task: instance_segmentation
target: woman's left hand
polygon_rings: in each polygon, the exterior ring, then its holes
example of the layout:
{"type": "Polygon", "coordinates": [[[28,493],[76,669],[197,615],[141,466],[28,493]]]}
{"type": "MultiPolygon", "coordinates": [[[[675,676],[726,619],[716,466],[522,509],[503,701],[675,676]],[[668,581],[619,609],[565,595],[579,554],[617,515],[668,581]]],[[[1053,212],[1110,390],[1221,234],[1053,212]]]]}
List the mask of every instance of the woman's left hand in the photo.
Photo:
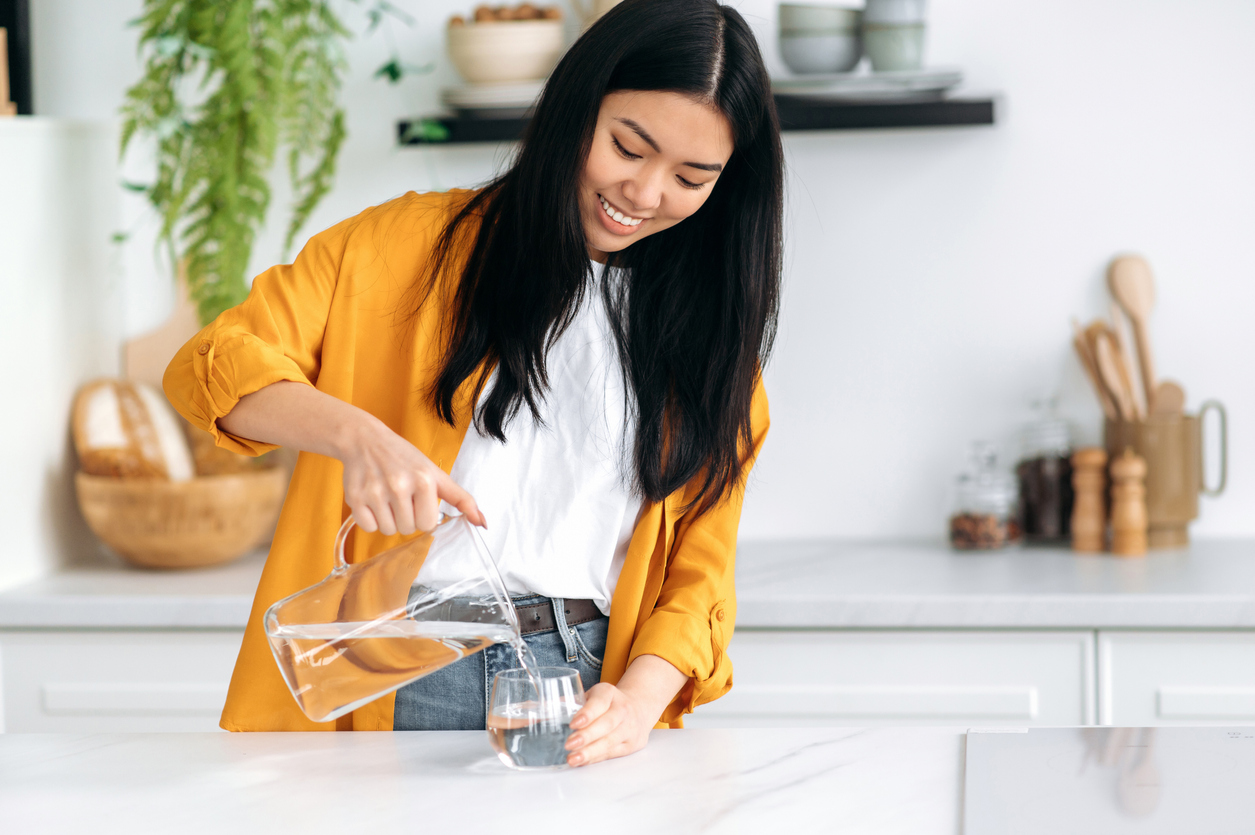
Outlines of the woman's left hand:
{"type": "Polygon", "coordinates": [[[584,707],[572,718],[571,725],[573,731],[566,744],[569,765],[581,766],[631,754],[645,747],[651,730],[664,710],[687,680],[686,676],[665,660],[650,654],[634,659],[617,686],[606,683],[597,684],[588,691],[584,707]]]}

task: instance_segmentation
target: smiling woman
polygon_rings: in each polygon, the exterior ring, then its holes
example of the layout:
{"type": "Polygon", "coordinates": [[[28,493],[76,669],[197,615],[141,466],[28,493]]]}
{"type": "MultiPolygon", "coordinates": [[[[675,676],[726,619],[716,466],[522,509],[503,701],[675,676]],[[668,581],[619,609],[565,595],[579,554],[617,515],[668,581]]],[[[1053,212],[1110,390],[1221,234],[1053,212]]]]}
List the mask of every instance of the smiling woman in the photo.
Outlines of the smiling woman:
{"type": "Polygon", "coordinates": [[[621,250],[644,237],[667,229],[696,212],[704,204],[733,150],[732,128],[719,109],[678,93],[658,91],[617,91],[603,98],[593,141],[580,183],[580,201],[593,259],[604,263],[608,252],[621,250]]]}
{"type": "MultiPolygon", "coordinates": [[[[587,704],[572,720],[568,763],[582,765],[638,750],[657,723],[679,727],[681,716],[732,687],[726,651],[735,620],[734,553],[744,483],[768,429],[760,372],[774,335],[781,257],[782,152],[768,78],[751,31],[738,13],[711,0],[625,0],[586,31],[554,70],[511,169],[480,190],[400,197],[314,237],[295,263],[259,275],[246,303],[227,312],[184,347],[166,374],[166,390],[181,412],[232,450],[256,453],[280,443],[302,451],[232,682],[222,726],[235,730],[318,729],[297,711],[275,671],[258,619],[267,606],[326,574],[331,541],[347,510],[360,525],[350,561],[365,559],[403,536],[433,526],[443,500],[481,526],[516,605],[540,625],[523,637],[542,663],[578,669],[588,690],[587,704]]],[[[405,730],[485,728],[489,680],[511,661],[508,648],[493,646],[338,719],[336,728],[405,730]]]]}

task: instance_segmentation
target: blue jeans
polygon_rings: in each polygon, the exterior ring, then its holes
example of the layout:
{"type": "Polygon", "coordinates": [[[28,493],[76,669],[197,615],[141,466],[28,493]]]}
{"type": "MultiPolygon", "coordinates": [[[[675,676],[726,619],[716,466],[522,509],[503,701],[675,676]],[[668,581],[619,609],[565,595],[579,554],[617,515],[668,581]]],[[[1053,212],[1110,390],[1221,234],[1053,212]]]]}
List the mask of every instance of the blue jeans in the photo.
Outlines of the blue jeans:
{"type": "MultiPolygon", "coordinates": [[[[505,644],[494,644],[397,690],[394,714],[394,730],[485,730],[493,678],[498,671],[520,667],[514,648],[505,644]]],[[[609,620],[606,616],[574,627],[566,624],[562,598],[552,598],[556,629],[524,635],[524,640],[541,666],[562,666],[577,670],[586,691],[599,681],[609,620]]],[[[542,596],[512,598],[516,606],[551,601],[542,596]]]]}

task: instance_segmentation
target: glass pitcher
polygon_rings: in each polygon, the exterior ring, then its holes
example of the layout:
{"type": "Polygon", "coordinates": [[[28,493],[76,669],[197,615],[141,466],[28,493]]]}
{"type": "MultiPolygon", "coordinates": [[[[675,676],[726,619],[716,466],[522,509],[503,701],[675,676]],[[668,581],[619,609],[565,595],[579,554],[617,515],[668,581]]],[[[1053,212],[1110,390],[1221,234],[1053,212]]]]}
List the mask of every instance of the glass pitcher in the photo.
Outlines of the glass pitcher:
{"type": "Polygon", "coordinates": [[[265,633],[284,679],[299,707],[314,722],[330,721],[496,642],[521,645],[518,618],[497,567],[477,530],[463,515],[442,515],[434,530],[351,566],[344,559],[345,540],[354,523],[351,516],[339,529],[334,548],[334,568],[327,578],[270,606],[264,617],[265,633]]]}

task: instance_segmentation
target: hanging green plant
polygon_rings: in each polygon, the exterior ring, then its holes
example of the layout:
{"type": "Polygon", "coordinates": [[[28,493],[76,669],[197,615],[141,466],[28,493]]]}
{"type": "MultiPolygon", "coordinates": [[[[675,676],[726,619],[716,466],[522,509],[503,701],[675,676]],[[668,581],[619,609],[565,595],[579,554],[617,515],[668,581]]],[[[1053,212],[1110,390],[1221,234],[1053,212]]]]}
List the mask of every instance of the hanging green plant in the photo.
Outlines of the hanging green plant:
{"type": "Polygon", "coordinates": [[[144,76],[127,92],[123,110],[122,153],[137,134],[150,135],[156,142],[157,174],[145,192],[161,218],[160,236],[174,261],[182,264],[190,295],[204,324],[247,295],[246,272],[256,232],[265,220],[272,193],[267,177],[281,148],[285,149],[294,198],[284,243],[287,252],[307,218],[332,185],[338,152],[345,137],[345,117],[338,98],[346,65],[344,42],[351,35],[327,3],[319,0],[146,0],[138,21],[144,76]]]}

